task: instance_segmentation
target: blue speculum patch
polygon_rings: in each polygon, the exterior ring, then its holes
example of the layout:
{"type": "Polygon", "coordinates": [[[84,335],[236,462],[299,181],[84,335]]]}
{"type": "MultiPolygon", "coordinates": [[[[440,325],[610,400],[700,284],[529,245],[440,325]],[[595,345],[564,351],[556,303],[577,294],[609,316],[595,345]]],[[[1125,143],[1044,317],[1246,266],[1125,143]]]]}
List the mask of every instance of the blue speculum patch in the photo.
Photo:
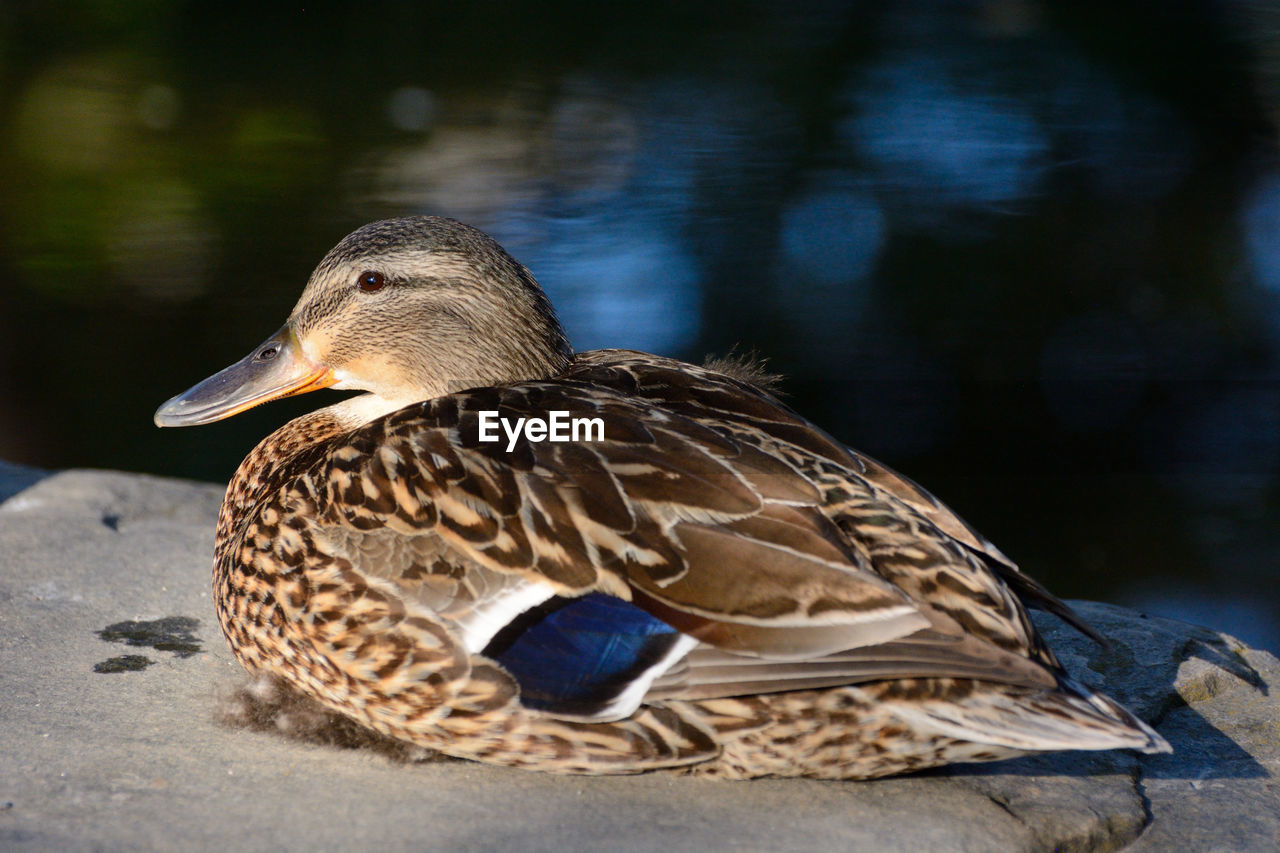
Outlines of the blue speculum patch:
{"type": "Polygon", "coordinates": [[[484,652],[505,667],[520,683],[522,705],[539,710],[589,715],[608,705],[633,681],[663,658],[680,636],[674,628],[626,601],[597,592],[575,599],[557,598],[527,613],[495,637],[484,652]]]}

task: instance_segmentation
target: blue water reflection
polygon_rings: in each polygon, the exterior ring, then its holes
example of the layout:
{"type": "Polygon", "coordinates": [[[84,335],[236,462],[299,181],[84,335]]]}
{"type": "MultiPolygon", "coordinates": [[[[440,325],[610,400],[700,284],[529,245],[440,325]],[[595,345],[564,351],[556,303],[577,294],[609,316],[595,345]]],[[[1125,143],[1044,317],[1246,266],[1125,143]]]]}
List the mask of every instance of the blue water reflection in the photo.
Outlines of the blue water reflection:
{"type": "Polygon", "coordinates": [[[545,241],[531,246],[521,260],[536,270],[553,301],[569,335],[579,349],[618,347],[660,352],[678,352],[689,348],[697,338],[702,323],[698,269],[679,241],[655,223],[612,229],[596,219],[583,218],[555,223],[545,241]]]}
{"type": "Polygon", "coordinates": [[[1271,173],[1260,178],[1250,190],[1241,209],[1241,217],[1250,266],[1257,283],[1269,291],[1280,293],[1280,234],[1280,173],[1271,173]]]}
{"type": "Polygon", "coordinates": [[[870,161],[885,190],[908,192],[916,215],[924,215],[930,206],[966,206],[996,210],[1007,204],[1033,197],[1049,163],[1050,139],[1023,101],[989,91],[977,90],[951,80],[951,70],[932,57],[912,53],[866,74],[855,97],[858,114],[842,128],[849,143],[870,161]]]}
{"type": "Polygon", "coordinates": [[[815,185],[791,201],[782,212],[781,233],[782,256],[788,272],[797,272],[806,280],[826,290],[862,290],[858,283],[872,274],[886,238],[886,218],[874,198],[867,193],[830,186],[837,181],[833,178],[820,174],[811,182],[815,185]]]}

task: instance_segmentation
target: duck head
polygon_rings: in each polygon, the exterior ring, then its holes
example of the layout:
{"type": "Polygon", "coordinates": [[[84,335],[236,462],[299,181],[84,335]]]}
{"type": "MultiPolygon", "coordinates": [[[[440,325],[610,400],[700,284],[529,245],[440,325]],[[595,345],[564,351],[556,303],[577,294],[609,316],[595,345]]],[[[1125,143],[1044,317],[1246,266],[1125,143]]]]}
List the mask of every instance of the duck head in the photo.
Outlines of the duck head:
{"type": "Polygon", "coordinates": [[[553,376],[567,366],[572,351],[548,300],[528,270],[483,232],[461,223],[438,217],[421,216],[375,222],[354,231],[333,248],[318,265],[283,327],[241,360],[164,403],[154,416],[157,426],[188,426],[213,422],[274,399],[327,387],[368,391],[364,413],[386,412],[461,389],[553,376]]]}

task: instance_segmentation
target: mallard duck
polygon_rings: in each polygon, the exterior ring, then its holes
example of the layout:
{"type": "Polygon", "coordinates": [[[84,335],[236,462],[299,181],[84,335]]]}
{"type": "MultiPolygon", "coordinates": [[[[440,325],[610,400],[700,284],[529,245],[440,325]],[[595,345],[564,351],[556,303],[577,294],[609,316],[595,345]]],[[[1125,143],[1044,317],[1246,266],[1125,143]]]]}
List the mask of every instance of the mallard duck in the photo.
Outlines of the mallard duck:
{"type": "Polygon", "coordinates": [[[908,479],[846,447],[778,401],[748,368],[721,362],[719,370],[625,349],[573,352],[547,298],[529,271],[481,231],[449,219],[422,216],[375,222],[348,235],[319,263],[285,325],[243,359],[162,405],[154,418],[161,427],[209,423],[275,398],[327,387],[365,392],[291,421],[261,442],[242,463],[228,487],[217,527],[213,588],[220,626],[240,662],[374,731],[464,759],[557,772],[597,774],[672,768],[732,779],[771,775],[856,779],[1048,750],[1170,749],[1162,737],[1113,701],[1074,682],[1032,626],[1024,606],[1044,607],[1089,632],[1071,612],[944,505],[908,479]]]}

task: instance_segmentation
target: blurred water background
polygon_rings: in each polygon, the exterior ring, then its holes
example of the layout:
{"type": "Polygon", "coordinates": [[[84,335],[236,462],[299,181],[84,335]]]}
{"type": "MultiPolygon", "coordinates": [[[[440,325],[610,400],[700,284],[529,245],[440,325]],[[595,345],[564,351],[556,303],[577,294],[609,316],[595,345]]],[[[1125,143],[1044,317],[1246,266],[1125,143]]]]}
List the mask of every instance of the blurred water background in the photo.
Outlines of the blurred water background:
{"type": "Polygon", "coordinates": [[[241,356],[280,325],[319,256],[350,229],[375,218],[423,212],[454,216],[494,233],[546,286],[578,348],[621,345],[697,360],[707,352],[756,351],[787,377],[788,401],[839,437],[922,481],[1058,594],[1107,600],[1224,628],[1253,643],[1280,650],[1280,169],[1273,126],[1280,100],[1280,9],[1264,3],[764,2],[277,4],[70,1],[0,4],[0,458],[45,467],[96,466],[225,481],[252,444],[288,417],[320,403],[315,396],[269,406],[200,430],[157,431],[150,418],[158,403],[241,356]]]}

